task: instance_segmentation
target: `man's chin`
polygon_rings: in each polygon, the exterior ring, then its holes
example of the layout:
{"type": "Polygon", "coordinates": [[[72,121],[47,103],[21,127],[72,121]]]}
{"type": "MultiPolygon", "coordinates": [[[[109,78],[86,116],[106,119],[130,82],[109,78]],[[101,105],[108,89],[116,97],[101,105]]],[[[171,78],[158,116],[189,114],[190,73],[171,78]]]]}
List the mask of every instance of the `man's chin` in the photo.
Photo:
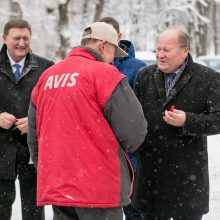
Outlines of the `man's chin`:
{"type": "Polygon", "coordinates": [[[167,68],[165,67],[167,66],[161,65],[159,64],[158,66],[161,71],[165,73],[166,73],[167,68]]]}
{"type": "Polygon", "coordinates": [[[14,55],[19,59],[23,59],[27,54],[27,52],[25,51],[23,52],[18,52],[14,55]]]}

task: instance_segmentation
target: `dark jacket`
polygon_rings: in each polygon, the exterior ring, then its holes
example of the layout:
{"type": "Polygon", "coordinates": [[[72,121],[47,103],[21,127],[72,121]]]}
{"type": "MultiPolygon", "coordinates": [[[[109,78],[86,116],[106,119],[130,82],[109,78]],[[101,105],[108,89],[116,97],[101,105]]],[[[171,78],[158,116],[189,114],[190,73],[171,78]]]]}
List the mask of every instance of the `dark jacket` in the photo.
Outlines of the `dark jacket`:
{"type": "Polygon", "coordinates": [[[118,57],[114,59],[114,66],[118,68],[120,72],[127,76],[130,86],[133,87],[134,80],[137,73],[139,69],[146,66],[146,64],[142,61],[140,60],[135,58],[135,52],[133,44],[130,41],[126,40],[121,40],[120,43],[121,47],[127,51],[128,55],[127,57],[118,58],[118,57]]]}
{"type": "MultiPolygon", "coordinates": [[[[26,59],[24,67],[19,80],[17,83],[14,79],[12,69],[6,51],[6,45],[3,45],[0,54],[0,112],[7,112],[13,115],[18,118],[27,117],[30,98],[31,92],[33,88],[37,82],[39,77],[43,71],[53,64],[53,62],[33,54],[34,53],[29,52],[26,59]]],[[[21,135],[21,132],[16,129],[10,128],[12,129],[6,130],[0,127],[0,179],[15,179],[18,172],[21,177],[28,177],[30,173],[34,172],[34,165],[28,165],[30,157],[27,144],[27,135],[25,134],[21,135]]]]}
{"type": "Polygon", "coordinates": [[[166,99],[163,73],[154,65],[145,68],[138,73],[137,80],[135,84],[135,92],[141,103],[148,123],[148,133],[144,142],[137,154],[138,159],[137,176],[133,204],[137,208],[150,215],[165,216],[170,217],[200,215],[207,213],[209,209],[208,203],[209,199],[208,157],[207,154],[207,135],[212,135],[220,133],[220,74],[207,67],[194,63],[189,54],[187,66],[174,86],[173,91],[170,97],[166,99]],[[163,121],[162,114],[165,109],[170,109],[171,105],[174,105],[176,109],[183,110],[186,114],[186,121],[183,128],[171,126],[167,124],[163,121]]]}
{"type": "MultiPolygon", "coordinates": [[[[126,57],[120,57],[122,58],[117,57],[114,59],[114,63],[115,67],[119,69],[119,71],[125,75],[128,79],[130,85],[133,89],[134,80],[136,75],[140,69],[146,66],[146,64],[142,61],[138,59],[135,58],[135,50],[133,45],[132,42],[131,42],[127,40],[121,40],[119,44],[121,48],[125,50],[128,54],[128,56],[126,57]]],[[[128,152],[129,157],[131,161],[132,166],[135,172],[137,164],[137,160],[135,156],[130,152],[128,152]]]]}

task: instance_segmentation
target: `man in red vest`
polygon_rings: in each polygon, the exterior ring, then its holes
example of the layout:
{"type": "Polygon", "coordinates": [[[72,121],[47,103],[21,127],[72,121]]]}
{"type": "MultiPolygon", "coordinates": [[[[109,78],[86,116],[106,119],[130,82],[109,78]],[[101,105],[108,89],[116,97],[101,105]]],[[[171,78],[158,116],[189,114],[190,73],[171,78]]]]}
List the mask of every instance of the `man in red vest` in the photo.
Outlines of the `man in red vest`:
{"type": "Polygon", "coordinates": [[[127,162],[125,151],[134,152],[142,143],[147,132],[147,123],[144,117],[142,108],[129,85],[127,78],[112,65],[114,57],[128,55],[118,47],[117,32],[112,26],[103,22],[96,22],[85,28],[83,33],[81,46],[74,48],[64,60],[45,71],[32,92],[32,97],[29,112],[29,125],[28,142],[32,159],[38,171],[37,194],[37,202],[38,206],[53,205],[55,220],[67,219],[92,220],[123,220],[122,207],[130,204],[130,196],[132,192],[132,180],[129,173],[130,168],[127,162]]]}

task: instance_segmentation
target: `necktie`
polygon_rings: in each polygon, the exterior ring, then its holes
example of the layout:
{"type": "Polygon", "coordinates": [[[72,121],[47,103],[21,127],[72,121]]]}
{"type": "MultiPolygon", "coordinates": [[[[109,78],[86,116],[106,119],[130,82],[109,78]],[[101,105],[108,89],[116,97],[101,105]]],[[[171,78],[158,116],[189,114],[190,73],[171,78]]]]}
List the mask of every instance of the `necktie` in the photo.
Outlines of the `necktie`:
{"type": "Polygon", "coordinates": [[[172,89],[173,85],[173,81],[176,75],[175,73],[169,73],[171,74],[167,74],[165,75],[166,85],[166,89],[167,97],[169,95],[172,89]]]}
{"type": "Polygon", "coordinates": [[[14,77],[17,82],[20,76],[20,65],[19,64],[15,64],[13,65],[16,69],[14,73],[14,77]]]}
{"type": "Polygon", "coordinates": [[[176,75],[175,73],[170,73],[172,74],[169,74],[165,77],[167,77],[167,81],[168,87],[169,89],[172,85],[172,83],[176,75]]]}

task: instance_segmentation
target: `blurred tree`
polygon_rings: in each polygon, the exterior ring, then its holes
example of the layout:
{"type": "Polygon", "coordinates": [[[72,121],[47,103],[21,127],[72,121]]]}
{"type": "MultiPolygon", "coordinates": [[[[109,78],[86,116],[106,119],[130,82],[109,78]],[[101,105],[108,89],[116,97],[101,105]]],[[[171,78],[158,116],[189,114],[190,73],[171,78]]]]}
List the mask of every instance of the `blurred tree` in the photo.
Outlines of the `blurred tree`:
{"type": "Polygon", "coordinates": [[[151,0],[82,0],[40,0],[36,1],[22,0],[0,0],[0,24],[2,25],[11,17],[22,17],[30,22],[33,28],[33,47],[36,51],[35,52],[52,57],[58,60],[65,57],[70,48],[79,44],[83,28],[88,24],[98,20],[102,17],[107,16],[111,16],[119,21],[121,30],[124,39],[132,40],[137,50],[154,50],[156,40],[158,35],[165,27],[173,25],[181,25],[186,27],[190,34],[192,41],[192,54],[197,55],[215,53],[220,54],[220,26],[218,22],[220,18],[220,0],[151,0]],[[36,43],[41,41],[41,45],[36,43]]]}
{"type": "Polygon", "coordinates": [[[213,5],[213,12],[212,16],[213,26],[214,42],[214,50],[215,54],[220,54],[220,26],[218,22],[219,22],[220,18],[220,0],[216,0],[213,5]]]}
{"type": "Polygon", "coordinates": [[[200,19],[198,23],[197,29],[194,31],[192,31],[191,36],[194,36],[196,48],[195,49],[195,54],[196,52],[197,56],[204,55],[207,53],[208,37],[209,37],[208,34],[209,27],[211,20],[212,6],[214,3],[214,1],[212,0],[207,0],[206,2],[204,1],[198,1],[195,3],[198,10],[199,15],[207,19],[200,19]],[[210,20],[207,20],[208,18],[210,20]]]}
{"type": "Polygon", "coordinates": [[[180,25],[185,27],[188,31],[191,37],[192,43],[192,49],[193,53],[199,55],[206,54],[207,47],[208,31],[207,31],[211,21],[209,20],[210,15],[212,0],[190,0],[184,1],[180,0],[172,1],[167,0],[163,1],[157,1],[158,7],[159,5],[158,12],[158,18],[157,25],[158,23],[157,30],[160,31],[166,27],[171,26],[180,25]]]}
{"type": "Polygon", "coordinates": [[[10,16],[12,19],[17,18],[22,18],[22,10],[19,3],[15,1],[12,1],[11,4],[11,15],[10,16]]]}
{"type": "Polygon", "coordinates": [[[102,12],[103,12],[104,5],[105,1],[103,0],[97,0],[96,2],[95,13],[94,18],[94,22],[100,20],[102,12]]]}
{"type": "Polygon", "coordinates": [[[68,9],[68,5],[70,1],[71,0],[66,0],[66,1],[62,3],[62,2],[58,5],[59,15],[59,27],[60,45],[60,57],[62,58],[66,57],[67,51],[70,47],[70,39],[69,24],[68,9]]]}

